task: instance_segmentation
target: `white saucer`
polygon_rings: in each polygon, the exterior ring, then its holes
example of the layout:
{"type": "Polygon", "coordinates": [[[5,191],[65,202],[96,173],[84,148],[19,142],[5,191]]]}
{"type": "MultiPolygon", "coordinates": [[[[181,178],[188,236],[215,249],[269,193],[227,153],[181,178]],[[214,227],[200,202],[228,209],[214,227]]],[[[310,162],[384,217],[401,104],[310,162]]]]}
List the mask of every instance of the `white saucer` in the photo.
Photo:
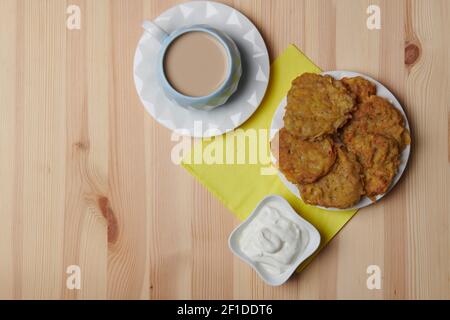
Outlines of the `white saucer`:
{"type": "MultiPolygon", "coordinates": [[[[360,76],[370,81],[376,85],[377,91],[377,95],[386,98],[394,107],[400,111],[404,118],[405,122],[405,127],[410,131],[408,120],[402,107],[393,94],[383,85],[369,76],[360,73],[348,71],[330,71],[321,73],[323,75],[330,75],[336,79],[340,79],[344,77],[353,77],[360,76]]],[[[407,165],[410,153],[411,146],[407,145],[400,155],[400,163],[398,171],[391,184],[387,192],[376,197],[376,201],[378,201],[392,190],[392,189],[401,177],[407,165]]],[[[278,107],[274,114],[271,125],[271,132],[270,140],[272,140],[275,135],[284,125],[283,119],[287,102],[285,97],[278,107]]],[[[374,203],[367,197],[362,197],[360,201],[353,207],[344,209],[319,207],[327,210],[338,211],[343,211],[363,208],[374,203]]],[[[284,175],[278,170],[278,175],[285,186],[296,196],[301,199],[299,191],[297,187],[286,179],[284,175]]],[[[271,156],[273,162],[276,163],[276,158],[271,156]]]]}
{"type": "Polygon", "coordinates": [[[238,11],[224,4],[208,1],[193,1],[174,6],[157,17],[154,22],[169,34],[180,27],[198,24],[206,24],[226,32],[236,43],[240,51],[243,67],[243,74],[237,90],[227,103],[210,111],[188,110],[178,105],[167,98],[160,87],[156,74],[156,58],[159,52],[160,45],[147,32],[143,32],[137,47],[134,60],[134,79],[137,92],[147,112],[160,123],[164,126],[180,134],[196,137],[209,137],[223,134],[234,129],[242,124],[255,112],[263,98],[267,88],[270,70],[270,63],[267,49],[263,39],[259,32],[250,20],[238,11]]]}

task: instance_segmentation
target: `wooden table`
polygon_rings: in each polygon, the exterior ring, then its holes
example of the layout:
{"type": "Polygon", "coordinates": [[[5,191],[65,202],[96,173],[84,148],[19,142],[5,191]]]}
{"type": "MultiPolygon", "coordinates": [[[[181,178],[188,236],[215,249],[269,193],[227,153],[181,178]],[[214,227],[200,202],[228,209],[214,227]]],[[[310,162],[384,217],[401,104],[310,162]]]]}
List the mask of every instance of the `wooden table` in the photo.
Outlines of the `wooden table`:
{"type": "Polygon", "coordinates": [[[362,298],[366,299],[450,298],[450,244],[449,221],[450,189],[450,84],[449,1],[312,1],[226,1],[252,19],[264,35],[273,60],[289,43],[294,43],[324,70],[346,69],[365,73],[381,81],[395,93],[407,111],[413,134],[413,149],[408,169],[395,190],[380,203],[360,211],[357,215],[307,269],[282,286],[274,288],[265,285],[250,268],[231,254],[227,246],[227,237],[238,221],[222,204],[181,167],[172,164],[170,132],[155,122],[144,110],[133,87],[132,68],[134,51],[141,32],[140,23],[145,18],[152,18],[178,1],[122,0],[60,0],[0,0],[0,298],[26,299],[104,299],[162,299],[166,298],[225,299],[237,298],[292,299],[362,298]],[[81,30],[67,30],[66,10],[69,3],[81,7],[81,30]],[[377,4],[381,9],[381,30],[369,30],[366,26],[368,4],[377,4]],[[381,290],[367,290],[368,265],[378,265],[383,273],[381,290]],[[79,265],[81,269],[81,290],[69,290],[66,286],[68,265],[79,265]]]}

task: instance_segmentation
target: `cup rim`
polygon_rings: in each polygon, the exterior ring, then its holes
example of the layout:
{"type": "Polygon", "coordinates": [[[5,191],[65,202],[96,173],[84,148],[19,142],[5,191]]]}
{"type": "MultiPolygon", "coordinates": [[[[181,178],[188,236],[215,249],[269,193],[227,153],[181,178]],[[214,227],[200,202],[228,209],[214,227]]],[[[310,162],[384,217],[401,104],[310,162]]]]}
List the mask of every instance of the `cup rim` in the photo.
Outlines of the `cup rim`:
{"type": "Polygon", "coordinates": [[[176,31],[174,34],[169,35],[168,40],[164,45],[159,61],[160,73],[165,84],[172,94],[180,98],[188,99],[194,102],[198,102],[204,100],[208,100],[212,98],[225,89],[231,79],[232,75],[232,56],[231,51],[228,44],[216,33],[221,32],[209,26],[198,25],[194,25],[184,29],[176,31]],[[189,32],[203,32],[207,33],[212,36],[220,42],[226,52],[228,65],[227,68],[227,72],[226,76],[224,80],[218,88],[209,94],[204,96],[192,96],[186,95],[175,89],[167,78],[164,67],[164,62],[166,53],[169,48],[174,41],[181,36],[189,32]]]}

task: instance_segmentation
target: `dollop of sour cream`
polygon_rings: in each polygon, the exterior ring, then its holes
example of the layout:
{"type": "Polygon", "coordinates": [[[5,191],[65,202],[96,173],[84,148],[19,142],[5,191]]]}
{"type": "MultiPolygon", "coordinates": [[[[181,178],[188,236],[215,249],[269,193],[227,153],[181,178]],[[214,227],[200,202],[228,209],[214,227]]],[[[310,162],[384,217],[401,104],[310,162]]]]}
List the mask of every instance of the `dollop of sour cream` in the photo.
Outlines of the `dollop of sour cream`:
{"type": "Polygon", "coordinates": [[[272,274],[281,274],[289,268],[295,260],[304,250],[308,242],[308,232],[303,232],[301,226],[292,221],[283,214],[284,208],[275,202],[270,202],[259,210],[249,224],[243,230],[239,239],[239,245],[242,252],[255,262],[260,264],[263,269],[272,274]]]}

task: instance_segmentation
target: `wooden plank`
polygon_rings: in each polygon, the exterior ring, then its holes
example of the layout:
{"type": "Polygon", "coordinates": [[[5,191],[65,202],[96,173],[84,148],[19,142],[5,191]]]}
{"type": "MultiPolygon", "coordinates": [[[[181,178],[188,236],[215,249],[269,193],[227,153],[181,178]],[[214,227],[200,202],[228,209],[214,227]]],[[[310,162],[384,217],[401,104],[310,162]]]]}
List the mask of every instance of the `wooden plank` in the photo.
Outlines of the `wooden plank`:
{"type": "Polygon", "coordinates": [[[361,211],[301,274],[295,276],[285,285],[275,288],[265,285],[249,267],[232,255],[227,246],[227,237],[238,221],[214,196],[171,160],[171,150],[176,143],[170,131],[155,122],[144,110],[135,91],[132,72],[135,48],[142,31],[140,26],[143,19],[151,19],[180,1],[134,0],[59,1],[3,0],[0,5],[0,149],[0,298],[61,299],[235,299],[329,299],[360,298],[367,299],[450,298],[449,223],[450,146],[450,66],[450,45],[448,39],[450,4],[444,0],[368,1],[228,0],[224,2],[242,11],[256,24],[265,38],[272,60],[292,42],[325,70],[342,69],[360,71],[378,79],[391,89],[405,107],[412,128],[413,148],[408,169],[395,190],[380,203],[361,211]],[[81,30],[66,29],[66,9],[69,4],[79,5],[82,15],[81,30]],[[69,290],[66,286],[68,265],[80,265],[82,275],[81,290],[69,290]],[[367,8],[371,3],[381,8],[381,30],[369,30],[366,26],[367,8]],[[379,265],[383,278],[381,290],[367,290],[368,265],[379,265]]]}

